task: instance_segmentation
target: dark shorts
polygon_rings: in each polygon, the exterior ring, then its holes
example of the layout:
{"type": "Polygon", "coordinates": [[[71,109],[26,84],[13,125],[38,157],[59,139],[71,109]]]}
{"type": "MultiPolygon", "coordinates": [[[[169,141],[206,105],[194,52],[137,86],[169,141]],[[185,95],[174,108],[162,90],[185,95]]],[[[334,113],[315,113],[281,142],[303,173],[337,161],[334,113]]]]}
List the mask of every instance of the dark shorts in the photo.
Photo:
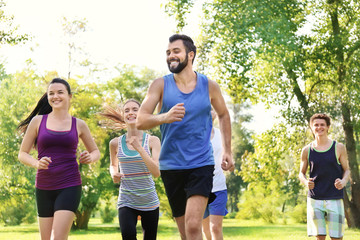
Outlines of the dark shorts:
{"type": "Polygon", "coordinates": [[[186,203],[188,198],[194,195],[201,195],[206,197],[210,197],[212,201],[213,200],[211,196],[212,185],[213,179],[214,165],[210,165],[206,166],[193,169],[177,170],[162,170],[161,175],[165,188],[166,192],[172,211],[173,217],[182,217],[185,213],[186,207],[186,203]]]}
{"type": "Polygon", "coordinates": [[[71,211],[75,213],[79,205],[82,191],[82,185],[77,185],[79,186],[75,186],[62,189],[52,190],[43,190],[36,188],[36,198],[38,214],[39,217],[53,217],[55,211],[62,210],[67,210],[71,211]]]}

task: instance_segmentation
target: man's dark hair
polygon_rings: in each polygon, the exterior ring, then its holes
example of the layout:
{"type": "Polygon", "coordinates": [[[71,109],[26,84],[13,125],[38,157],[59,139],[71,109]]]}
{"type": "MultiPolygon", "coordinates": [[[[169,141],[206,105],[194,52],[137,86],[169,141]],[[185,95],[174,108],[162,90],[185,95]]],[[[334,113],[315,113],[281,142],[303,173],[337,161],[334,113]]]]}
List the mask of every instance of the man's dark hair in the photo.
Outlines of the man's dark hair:
{"type": "Polygon", "coordinates": [[[186,50],[186,53],[193,52],[194,52],[194,57],[192,61],[193,63],[196,55],[196,46],[195,46],[193,41],[189,36],[182,34],[173,34],[169,39],[169,43],[171,43],[177,40],[182,40],[186,50]]]}
{"type": "Polygon", "coordinates": [[[325,120],[327,126],[330,126],[331,122],[331,120],[329,116],[323,113],[317,113],[313,115],[310,119],[310,125],[312,124],[315,119],[321,119],[325,120]]]}

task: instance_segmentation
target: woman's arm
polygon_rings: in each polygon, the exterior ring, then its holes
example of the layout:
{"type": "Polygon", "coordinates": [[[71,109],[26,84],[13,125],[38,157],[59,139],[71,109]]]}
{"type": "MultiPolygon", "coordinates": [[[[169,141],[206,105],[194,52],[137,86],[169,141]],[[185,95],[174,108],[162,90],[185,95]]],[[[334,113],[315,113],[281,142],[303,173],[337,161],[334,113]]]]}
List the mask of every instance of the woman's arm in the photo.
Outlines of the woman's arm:
{"type": "Polygon", "coordinates": [[[110,165],[109,170],[114,183],[120,183],[120,182],[122,175],[119,171],[117,154],[118,152],[118,138],[115,138],[111,140],[109,144],[110,156],[110,165]]]}
{"type": "Polygon", "coordinates": [[[79,119],[77,119],[77,123],[79,136],[83,143],[84,143],[85,147],[88,150],[81,152],[79,162],[85,164],[87,164],[95,162],[100,159],[100,152],[94,140],[91,135],[90,131],[87,125],[83,120],[79,119]]]}
{"type": "Polygon", "coordinates": [[[159,164],[160,146],[161,146],[159,138],[155,136],[150,136],[149,139],[149,145],[151,150],[152,156],[149,155],[141,145],[137,136],[132,136],[131,138],[126,141],[133,146],[135,150],[139,153],[145,163],[151,174],[155,177],[159,177],[160,175],[159,164]]]}
{"type": "Polygon", "coordinates": [[[37,140],[39,126],[41,122],[43,116],[39,115],[35,117],[34,117],[29,124],[24,136],[21,146],[19,151],[18,158],[22,163],[28,166],[32,167],[36,169],[48,169],[48,165],[51,163],[51,159],[48,157],[43,157],[39,160],[33,158],[30,154],[30,152],[34,145],[36,138],[37,140]]]}

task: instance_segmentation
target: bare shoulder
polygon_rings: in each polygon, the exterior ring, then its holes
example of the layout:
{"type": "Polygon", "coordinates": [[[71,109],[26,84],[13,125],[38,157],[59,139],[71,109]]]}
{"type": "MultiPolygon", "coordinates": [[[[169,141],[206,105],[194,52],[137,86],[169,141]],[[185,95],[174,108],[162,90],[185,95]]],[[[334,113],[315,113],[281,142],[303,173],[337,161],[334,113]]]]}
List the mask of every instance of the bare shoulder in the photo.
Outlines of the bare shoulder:
{"type": "Polygon", "coordinates": [[[164,85],[164,79],[165,78],[161,77],[159,78],[158,78],[152,81],[149,88],[156,89],[162,89],[164,85]]]}
{"type": "Polygon", "coordinates": [[[345,149],[345,145],[343,143],[337,142],[336,147],[338,148],[336,149],[340,149],[344,150],[345,149]]]}
{"type": "Polygon", "coordinates": [[[149,136],[149,141],[151,144],[153,143],[157,144],[155,143],[160,143],[160,139],[156,136],[152,135],[149,136]]]}
{"type": "Polygon", "coordinates": [[[112,139],[109,144],[111,148],[112,147],[117,147],[118,145],[119,137],[116,137],[112,139]]]}
{"type": "Polygon", "coordinates": [[[220,88],[219,84],[215,81],[208,78],[209,89],[210,91],[213,90],[220,90],[220,88]]]}
{"type": "Polygon", "coordinates": [[[76,123],[77,127],[79,130],[83,130],[87,128],[88,128],[88,127],[84,120],[77,118],[76,119],[76,123]]]}
{"type": "Polygon", "coordinates": [[[30,122],[30,124],[36,124],[34,125],[39,124],[40,124],[41,121],[43,117],[43,115],[36,115],[30,122]]]}
{"type": "Polygon", "coordinates": [[[336,143],[336,148],[337,152],[341,154],[341,153],[346,152],[346,148],[344,144],[339,142],[336,143]]]}
{"type": "Polygon", "coordinates": [[[44,115],[36,115],[30,122],[28,126],[28,129],[38,129],[42,120],[43,116],[44,115]]]}
{"type": "Polygon", "coordinates": [[[308,156],[307,155],[308,153],[310,148],[310,144],[307,144],[306,146],[302,148],[302,155],[308,156]]]}

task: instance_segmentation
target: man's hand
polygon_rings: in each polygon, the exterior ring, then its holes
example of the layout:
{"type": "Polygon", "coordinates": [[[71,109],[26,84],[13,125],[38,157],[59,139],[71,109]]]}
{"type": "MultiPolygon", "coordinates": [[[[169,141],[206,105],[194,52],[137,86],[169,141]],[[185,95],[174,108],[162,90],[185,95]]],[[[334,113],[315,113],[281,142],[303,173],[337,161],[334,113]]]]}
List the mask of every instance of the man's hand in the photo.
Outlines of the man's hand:
{"type": "Polygon", "coordinates": [[[307,182],[307,186],[310,190],[314,189],[315,185],[314,180],[316,179],[312,178],[309,178],[307,182]]]}
{"type": "Polygon", "coordinates": [[[230,154],[224,153],[223,156],[222,162],[221,166],[223,170],[228,171],[234,171],[235,167],[234,160],[233,162],[232,155],[230,154]]]}
{"type": "Polygon", "coordinates": [[[185,114],[185,110],[184,103],[178,103],[169,110],[166,114],[166,118],[165,122],[168,123],[170,123],[178,121],[182,121],[182,118],[183,120],[185,114]]]}
{"type": "Polygon", "coordinates": [[[340,190],[344,188],[346,184],[345,183],[342,179],[336,178],[338,179],[336,179],[334,184],[337,189],[340,190]]]}

